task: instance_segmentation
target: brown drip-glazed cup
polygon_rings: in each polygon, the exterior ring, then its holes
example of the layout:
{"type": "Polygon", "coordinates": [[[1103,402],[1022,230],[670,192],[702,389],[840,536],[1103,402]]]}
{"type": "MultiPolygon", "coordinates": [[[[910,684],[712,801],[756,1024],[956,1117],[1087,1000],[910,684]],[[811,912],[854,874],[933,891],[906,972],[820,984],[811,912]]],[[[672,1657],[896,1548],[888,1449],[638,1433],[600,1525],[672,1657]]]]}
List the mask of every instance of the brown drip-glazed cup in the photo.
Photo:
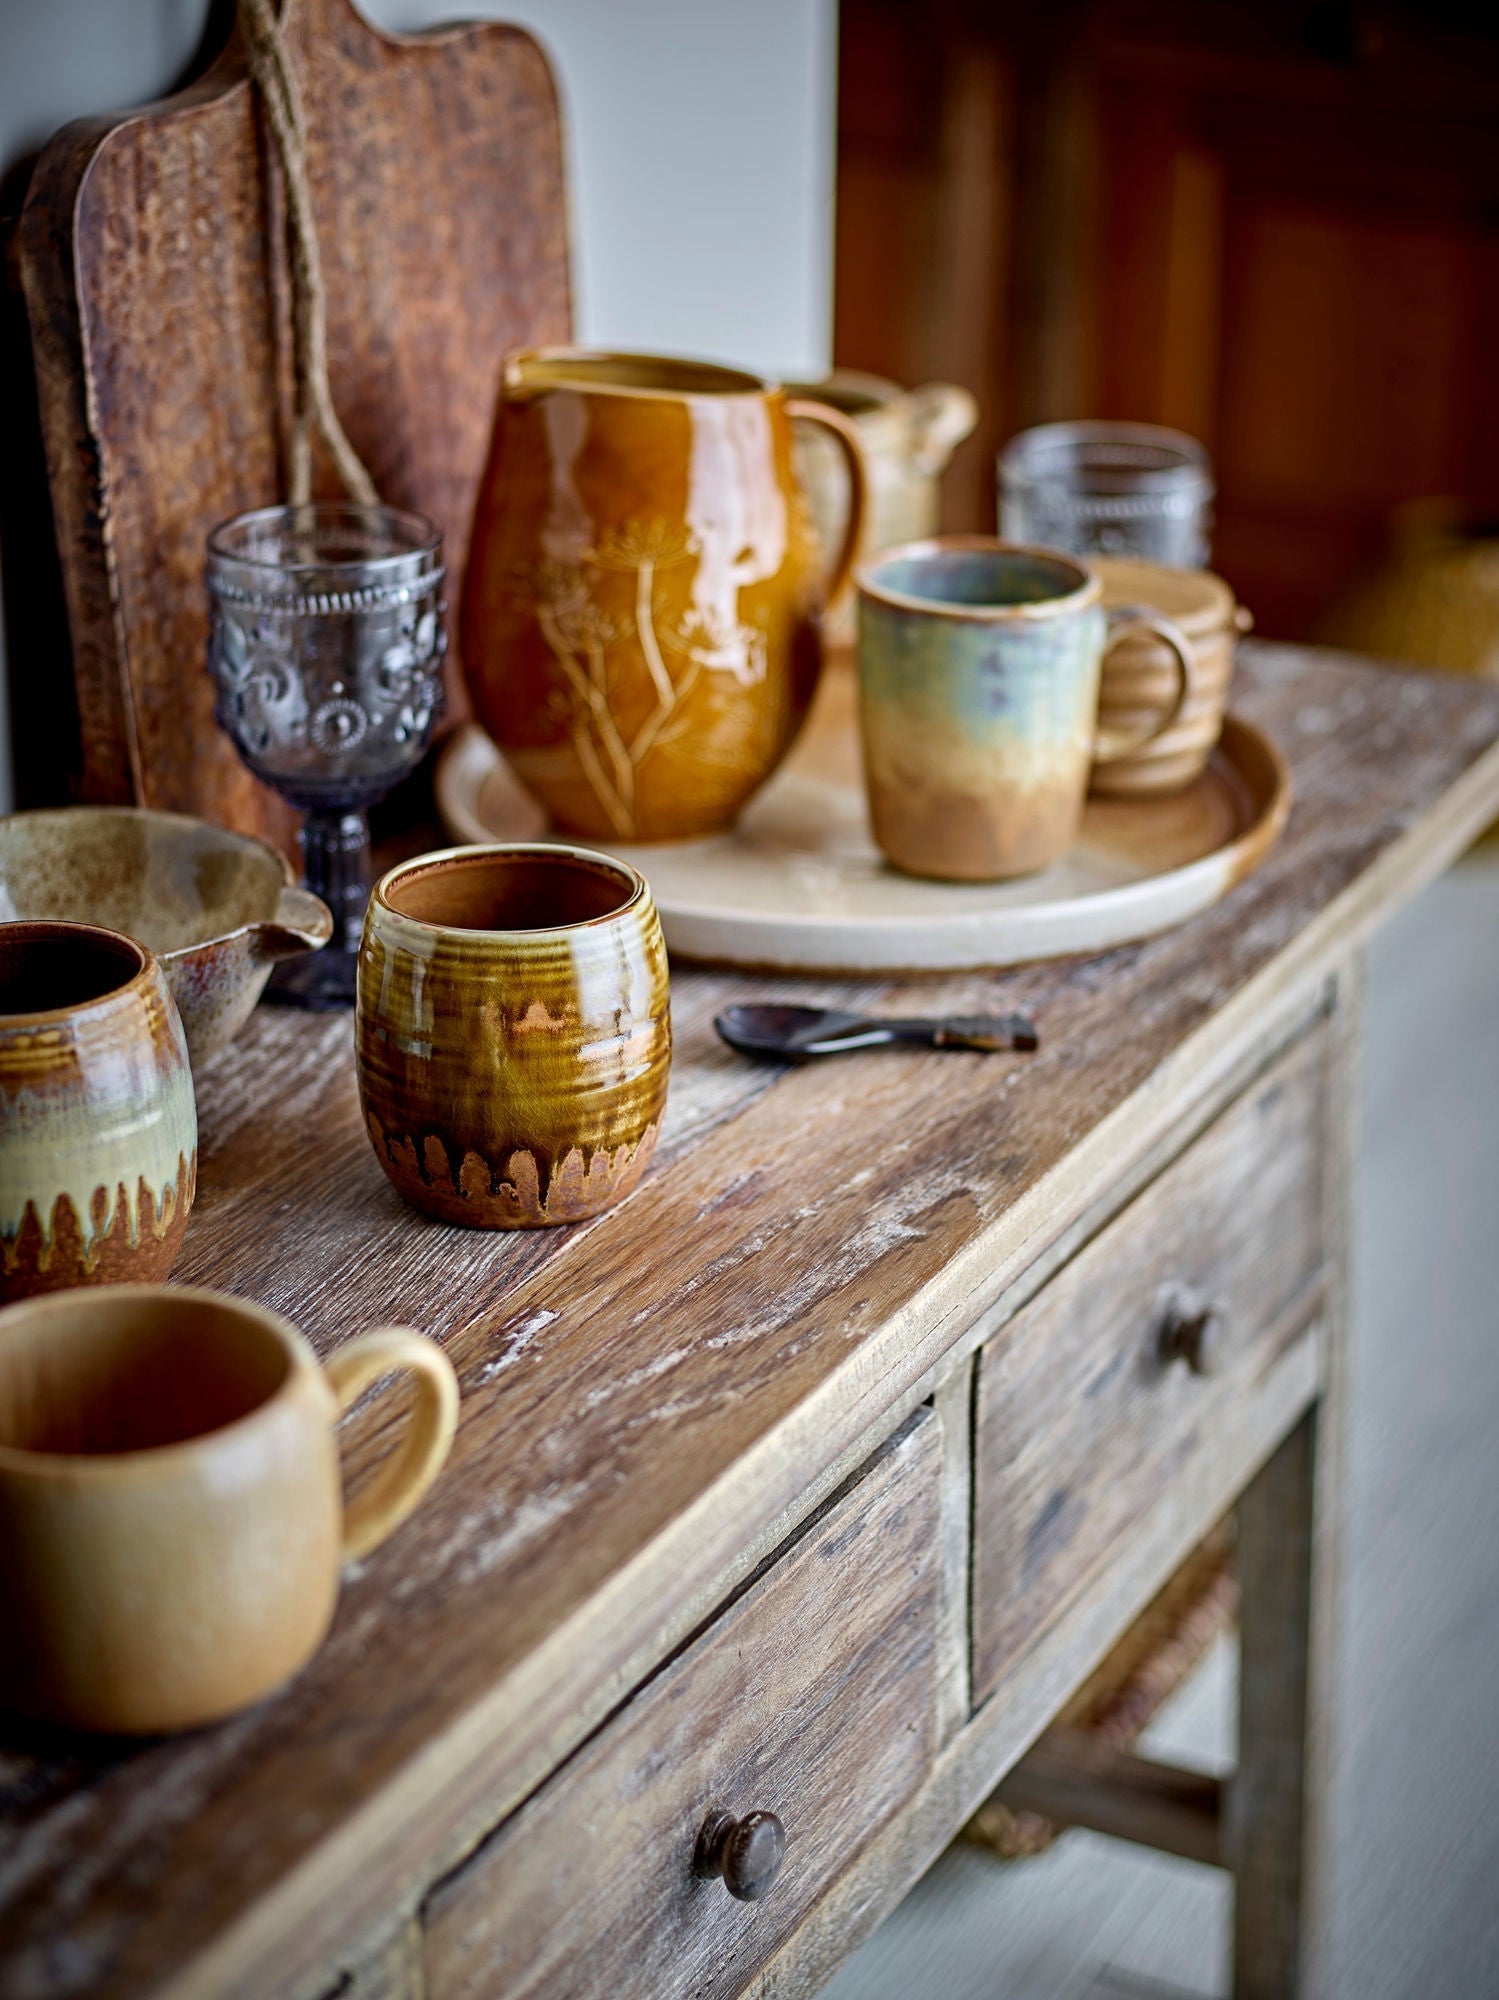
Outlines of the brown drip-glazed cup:
{"type": "Polygon", "coordinates": [[[165,1279],[179,1250],[194,1195],[197,1148],[196,1106],[182,1023],[155,958],[136,941],[103,928],[58,921],[0,923],[0,1303],[78,1285],[165,1279]]]}
{"type": "Polygon", "coordinates": [[[639,1183],[657,1139],[666,1096],[671,1046],[667,958],[655,906],[645,879],[622,861],[568,846],[538,844],[450,849],[398,866],[378,882],[370,900],[359,955],[356,1046],[362,1105],[377,1159],[407,1202],[444,1221],[489,1228],[525,1228],[577,1221],[614,1205],[639,1183]]]}

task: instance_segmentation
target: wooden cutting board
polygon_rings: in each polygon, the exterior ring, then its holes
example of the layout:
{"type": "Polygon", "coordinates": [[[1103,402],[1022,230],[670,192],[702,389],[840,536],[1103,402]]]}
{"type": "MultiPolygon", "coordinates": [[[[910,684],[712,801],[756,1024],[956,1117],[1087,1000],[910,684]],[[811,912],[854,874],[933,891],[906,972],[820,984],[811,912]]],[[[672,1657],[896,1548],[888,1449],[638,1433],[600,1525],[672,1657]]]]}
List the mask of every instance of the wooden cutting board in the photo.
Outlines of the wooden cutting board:
{"type": "MultiPolygon", "coordinates": [[[[281,251],[280,190],[235,38],[205,75],[177,96],[134,113],[72,124],[50,141],[35,170],[21,224],[21,263],[71,635],[82,742],[82,797],[187,811],[287,843],[292,814],[245,771],[215,722],[205,659],[204,539],[221,518],[283,498],[291,400],[289,325],[281,251]]],[[[562,147],[556,92],[545,57],[529,35],[507,25],[467,24],[399,38],[374,29],[344,0],[285,0],[285,22],[302,80],[328,312],[331,387],[342,421],[384,499],[431,515],[446,535],[450,602],[456,603],[504,350],[570,338],[571,311],[562,147]]],[[[467,713],[454,649],[448,661],[448,721],[467,713]]],[[[319,460],[314,491],[337,496],[332,468],[319,460]]]]}

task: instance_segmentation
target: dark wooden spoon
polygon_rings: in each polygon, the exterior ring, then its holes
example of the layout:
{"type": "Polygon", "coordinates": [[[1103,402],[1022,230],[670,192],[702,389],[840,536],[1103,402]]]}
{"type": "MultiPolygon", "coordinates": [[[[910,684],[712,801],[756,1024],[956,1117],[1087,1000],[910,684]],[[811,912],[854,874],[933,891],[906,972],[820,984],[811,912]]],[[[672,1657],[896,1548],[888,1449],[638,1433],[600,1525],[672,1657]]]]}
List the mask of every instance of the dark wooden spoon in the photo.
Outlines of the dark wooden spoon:
{"type": "Polygon", "coordinates": [[[1039,1044],[1035,1028],[1024,1015],[929,1018],[879,1018],[825,1009],[768,1003],[735,1005],[717,1016],[714,1024],[720,1036],[733,1048],[750,1056],[797,1060],[892,1044],[986,1052],[1035,1050],[1039,1044]]]}

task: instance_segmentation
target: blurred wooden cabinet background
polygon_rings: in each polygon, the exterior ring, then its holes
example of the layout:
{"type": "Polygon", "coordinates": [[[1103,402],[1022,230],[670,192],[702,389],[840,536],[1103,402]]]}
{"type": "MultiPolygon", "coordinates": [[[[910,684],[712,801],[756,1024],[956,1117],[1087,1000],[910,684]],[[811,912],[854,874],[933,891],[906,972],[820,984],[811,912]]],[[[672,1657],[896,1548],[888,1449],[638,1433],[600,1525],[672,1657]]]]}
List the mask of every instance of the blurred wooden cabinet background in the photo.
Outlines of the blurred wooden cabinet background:
{"type": "Polygon", "coordinates": [[[948,475],[947,525],[993,529],[995,449],[1024,424],[1074,415],[1131,418],[1183,427],[1208,443],[1220,476],[1215,558],[1268,634],[1303,637],[1346,582],[1381,552],[1391,509],[1419,495],[1446,494],[1499,513],[1499,16],[1481,33],[1459,5],[1353,6],[1068,0],[1044,9],[1000,0],[842,0],[834,353],[838,362],[910,382],[949,376],[979,395],[984,420],[948,475]]]}

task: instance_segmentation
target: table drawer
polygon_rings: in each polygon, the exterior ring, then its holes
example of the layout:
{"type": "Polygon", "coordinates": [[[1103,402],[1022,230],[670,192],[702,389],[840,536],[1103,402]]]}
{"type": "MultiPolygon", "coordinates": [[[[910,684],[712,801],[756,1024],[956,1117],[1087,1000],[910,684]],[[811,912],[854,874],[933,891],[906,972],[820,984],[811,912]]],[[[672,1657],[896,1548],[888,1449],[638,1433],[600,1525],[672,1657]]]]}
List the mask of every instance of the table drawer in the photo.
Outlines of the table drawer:
{"type": "Polygon", "coordinates": [[[980,1354],[974,1464],[973,1694],[976,1704],[991,1694],[1011,1664],[1091,1586],[1106,1583],[1111,1554],[1143,1534],[1171,1539],[1161,1511],[1199,1515],[1202,1533],[1270,1449],[1314,1391],[1316,1362],[1312,1331],[1321,1291],[1329,1033],[1323,1022],[1307,1033],[1074,1259],[980,1354]]]}
{"type": "Polygon", "coordinates": [[[922,1409],[775,1563],[430,1897],[425,1914],[427,2000],[513,2000],[513,1996],[658,2000],[735,1994],[926,1773],[934,1753],[940,1452],[938,1418],[922,1409]],[[721,1880],[697,1879],[692,1866],[699,1832],[712,1807],[737,1815],[769,1810],[785,1825],[785,1862],[763,1901],[737,1901],[721,1880]]]}

